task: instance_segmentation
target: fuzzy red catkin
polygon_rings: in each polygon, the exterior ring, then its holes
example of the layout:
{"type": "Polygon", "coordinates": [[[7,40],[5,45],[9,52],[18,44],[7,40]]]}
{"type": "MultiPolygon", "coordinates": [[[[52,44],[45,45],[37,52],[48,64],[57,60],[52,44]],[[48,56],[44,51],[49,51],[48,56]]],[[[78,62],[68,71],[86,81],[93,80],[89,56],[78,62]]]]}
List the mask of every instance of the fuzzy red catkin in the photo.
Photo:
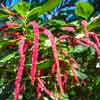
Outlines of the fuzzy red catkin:
{"type": "Polygon", "coordinates": [[[51,45],[53,52],[55,60],[55,61],[57,68],[57,79],[60,90],[61,94],[64,94],[64,91],[62,86],[62,82],[60,70],[59,60],[57,51],[56,47],[56,43],[52,34],[49,30],[45,29],[39,31],[41,32],[48,36],[49,39],[51,43],[51,45]]]}
{"type": "Polygon", "coordinates": [[[51,72],[52,74],[52,77],[56,71],[56,64],[55,62],[52,66],[51,72]]]}
{"type": "Polygon", "coordinates": [[[62,27],[61,30],[69,32],[75,32],[75,28],[70,26],[71,27],[66,26],[68,27],[62,27]]]}
{"type": "Polygon", "coordinates": [[[69,35],[63,35],[59,37],[59,40],[64,40],[71,39],[73,37],[69,35]]]}
{"type": "Polygon", "coordinates": [[[85,42],[80,41],[80,39],[77,39],[72,37],[73,36],[67,35],[63,35],[59,37],[59,40],[69,40],[67,39],[72,40],[72,38],[74,39],[74,44],[80,44],[86,47],[89,47],[89,45],[84,43],[85,42]]]}
{"type": "Polygon", "coordinates": [[[15,82],[14,95],[14,100],[19,100],[20,88],[20,84],[22,77],[24,66],[25,62],[25,58],[24,49],[25,41],[23,37],[20,39],[20,43],[18,49],[20,57],[18,66],[16,78],[15,82]]]}
{"type": "Polygon", "coordinates": [[[38,81],[36,90],[37,92],[37,97],[40,98],[42,94],[41,95],[42,89],[42,87],[40,81],[38,81]]]}
{"type": "Polygon", "coordinates": [[[31,26],[32,24],[34,35],[34,44],[32,52],[32,61],[31,74],[31,81],[34,86],[35,77],[36,73],[36,69],[38,57],[38,53],[39,43],[39,29],[38,24],[34,21],[30,22],[31,26]]]}
{"type": "Polygon", "coordinates": [[[65,84],[67,83],[68,77],[68,72],[66,70],[66,65],[63,60],[62,63],[64,71],[64,77],[63,84],[63,88],[65,88],[65,84]]]}
{"type": "Polygon", "coordinates": [[[76,39],[76,42],[75,40],[76,44],[80,44],[88,48],[89,46],[89,45],[83,42],[79,39],[76,39]]]}
{"type": "MultiPolygon", "coordinates": [[[[38,79],[36,90],[38,99],[39,98],[41,98],[42,94],[41,95],[42,90],[42,86],[39,80],[38,79]]],[[[40,74],[40,69],[37,73],[37,76],[40,77],[41,73],[40,74]]]]}
{"type": "Polygon", "coordinates": [[[76,82],[77,81],[78,82],[79,81],[74,67],[73,59],[70,59],[69,62],[71,70],[72,70],[73,76],[76,82]]]}

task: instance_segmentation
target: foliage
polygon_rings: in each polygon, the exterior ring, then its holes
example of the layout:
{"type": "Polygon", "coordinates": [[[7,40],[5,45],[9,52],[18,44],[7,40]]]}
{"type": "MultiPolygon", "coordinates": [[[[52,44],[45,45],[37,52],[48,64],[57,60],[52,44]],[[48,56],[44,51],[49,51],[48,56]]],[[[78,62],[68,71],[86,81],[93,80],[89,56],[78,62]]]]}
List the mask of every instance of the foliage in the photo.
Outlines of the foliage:
{"type": "Polygon", "coordinates": [[[99,93],[99,85],[100,81],[99,74],[99,70],[100,64],[98,68],[96,68],[99,60],[100,52],[100,39],[98,27],[100,27],[99,23],[100,18],[99,16],[90,20],[91,17],[94,10],[93,6],[87,3],[83,2],[78,3],[75,11],[76,15],[82,18],[72,22],[66,22],[61,20],[60,16],[57,16],[57,19],[53,19],[48,21],[48,23],[43,23],[41,20],[39,15],[43,14],[48,11],[54,8],[61,0],[56,0],[55,4],[52,1],[48,0],[47,2],[42,5],[33,8],[33,5],[29,4],[25,2],[21,2],[16,5],[15,6],[13,11],[7,8],[1,3],[2,9],[0,15],[0,19],[5,21],[1,27],[0,25],[0,53],[1,51],[0,58],[0,79],[1,77],[0,84],[0,97],[3,100],[9,99],[8,100],[23,100],[33,100],[35,97],[35,100],[79,100],[79,99],[84,100],[97,100],[100,98],[99,93]],[[83,18],[87,19],[87,21],[82,19],[83,18]],[[88,10],[86,7],[83,6],[88,6],[88,10]],[[44,8],[41,11],[40,8],[44,8]]]}

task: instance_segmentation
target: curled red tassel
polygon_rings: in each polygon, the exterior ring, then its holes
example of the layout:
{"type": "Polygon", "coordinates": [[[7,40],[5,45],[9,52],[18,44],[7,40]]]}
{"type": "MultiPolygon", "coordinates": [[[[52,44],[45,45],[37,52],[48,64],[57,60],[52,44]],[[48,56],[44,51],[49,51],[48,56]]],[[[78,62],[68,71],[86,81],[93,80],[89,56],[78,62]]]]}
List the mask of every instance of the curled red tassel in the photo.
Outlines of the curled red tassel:
{"type": "Polygon", "coordinates": [[[59,37],[59,40],[70,40],[71,43],[69,44],[75,44],[73,45],[80,44],[86,47],[89,47],[89,45],[83,42],[79,39],[73,38],[72,36],[68,35],[63,35],[59,37]]]}
{"type": "Polygon", "coordinates": [[[83,42],[88,44],[89,45],[94,47],[98,56],[100,56],[100,50],[98,46],[93,42],[86,38],[80,40],[83,41],[83,42]]]}
{"type": "Polygon", "coordinates": [[[100,40],[97,35],[96,33],[92,32],[91,32],[86,33],[90,36],[92,36],[99,48],[100,48],[100,40]]]}
{"type": "Polygon", "coordinates": [[[80,44],[88,48],[89,46],[90,45],[83,42],[79,39],[76,39],[76,44],[80,44]]]}
{"type": "Polygon", "coordinates": [[[20,42],[18,49],[20,57],[18,66],[16,78],[15,83],[14,96],[14,100],[19,100],[20,88],[20,84],[22,77],[24,67],[25,59],[25,52],[24,51],[25,47],[24,49],[25,41],[23,37],[21,37],[20,42]]]}
{"type": "Polygon", "coordinates": [[[48,36],[49,39],[51,43],[52,50],[54,55],[55,61],[57,68],[57,75],[58,83],[60,90],[61,94],[65,93],[64,92],[62,85],[62,81],[61,76],[60,69],[59,65],[60,66],[59,64],[59,60],[57,51],[56,47],[55,43],[56,45],[54,38],[52,34],[49,30],[45,29],[39,31],[41,32],[48,36]]]}
{"type": "Polygon", "coordinates": [[[38,57],[38,53],[39,43],[39,31],[38,24],[34,21],[33,21],[29,23],[33,26],[34,36],[34,45],[32,53],[32,61],[31,74],[31,81],[34,86],[35,77],[36,73],[36,69],[38,57]]]}

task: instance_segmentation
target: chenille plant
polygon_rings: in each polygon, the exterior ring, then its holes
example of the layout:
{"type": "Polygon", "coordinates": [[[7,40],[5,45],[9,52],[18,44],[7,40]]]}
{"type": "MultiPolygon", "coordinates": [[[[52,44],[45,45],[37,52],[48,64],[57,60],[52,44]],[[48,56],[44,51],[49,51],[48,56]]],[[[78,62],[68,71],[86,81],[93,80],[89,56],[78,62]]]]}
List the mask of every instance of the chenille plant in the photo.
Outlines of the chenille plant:
{"type": "Polygon", "coordinates": [[[57,20],[55,19],[48,20],[48,23],[43,23],[41,19],[41,15],[47,12],[52,10],[55,6],[61,2],[61,0],[55,0],[54,4],[52,0],[48,0],[47,2],[37,7],[34,6],[25,2],[21,2],[14,6],[13,10],[8,9],[2,4],[0,4],[2,8],[0,18],[4,21],[0,27],[0,53],[1,51],[0,60],[0,97],[3,100],[9,99],[10,100],[77,100],[79,99],[86,100],[86,96],[88,100],[94,100],[99,98],[99,95],[95,95],[98,90],[94,89],[99,85],[100,81],[96,67],[100,67],[98,60],[100,55],[100,38],[99,34],[100,30],[98,32],[97,30],[100,25],[100,18],[98,17],[90,19],[94,10],[93,6],[87,3],[83,2],[79,2],[76,7],[75,14],[79,17],[77,21],[71,22],[66,22],[62,20],[58,16],[57,20]],[[83,5],[87,5],[88,9],[83,7],[83,5]],[[87,12],[89,8],[89,13],[87,12]],[[91,81],[93,83],[91,86],[91,81]]]}

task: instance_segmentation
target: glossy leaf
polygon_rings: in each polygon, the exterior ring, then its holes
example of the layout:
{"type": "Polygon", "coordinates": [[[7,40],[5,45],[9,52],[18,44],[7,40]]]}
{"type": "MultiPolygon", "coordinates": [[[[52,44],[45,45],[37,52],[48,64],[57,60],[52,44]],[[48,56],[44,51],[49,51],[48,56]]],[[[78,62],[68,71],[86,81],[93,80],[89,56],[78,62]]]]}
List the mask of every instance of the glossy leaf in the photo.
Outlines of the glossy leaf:
{"type": "Polygon", "coordinates": [[[30,4],[26,2],[22,1],[24,2],[19,2],[18,4],[14,6],[15,11],[20,14],[20,15],[25,16],[29,10],[30,6],[30,4]]]}
{"type": "Polygon", "coordinates": [[[78,1],[77,6],[75,10],[75,14],[80,17],[87,19],[89,18],[94,11],[94,9],[92,5],[86,2],[79,2],[78,1]]]}

